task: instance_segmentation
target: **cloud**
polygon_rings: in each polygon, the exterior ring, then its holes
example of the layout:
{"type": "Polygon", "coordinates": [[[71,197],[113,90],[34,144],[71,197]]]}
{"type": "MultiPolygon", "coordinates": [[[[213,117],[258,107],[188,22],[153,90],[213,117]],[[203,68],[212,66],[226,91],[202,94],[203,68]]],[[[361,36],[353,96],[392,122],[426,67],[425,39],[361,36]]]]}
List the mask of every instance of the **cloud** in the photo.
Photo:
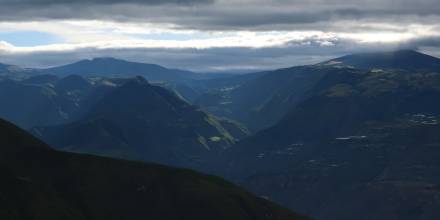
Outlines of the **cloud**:
{"type": "Polygon", "coordinates": [[[329,26],[336,28],[332,23],[343,21],[347,22],[354,21],[361,25],[366,19],[378,23],[406,24],[417,23],[438,23],[440,12],[437,0],[421,0],[417,1],[403,0],[386,1],[380,0],[364,0],[361,4],[356,0],[228,0],[170,0],[166,1],[158,0],[130,0],[126,1],[118,0],[78,0],[74,1],[60,0],[0,0],[0,20],[9,21],[49,20],[60,19],[89,20],[99,20],[148,23],[173,25],[175,28],[199,30],[290,30],[295,29],[322,30],[329,26]]]}
{"type": "Polygon", "coordinates": [[[402,48],[414,48],[440,55],[440,8],[437,0],[395,0],[391,1],[375,0],[365,0],[361,3],[357,0],[166,0],[14,0],[0,0],[0,32],[10,33],[29,31],[47,33],[60,39],[57,43],[30,47],[18,47],[7,42],[0,42],[0,62],[32,66],[51,66],[99,56],[110,56],[144,62],[156,63],[171,67],[190,69],[198,71],[212,71],[228,69],[269,69],[316,62],[340,55],[357,52],[373,50],[388,50],[402,48]]]}
{"type": "Polygon", "coordinates": [[[9,7],[32,7],[37,8],[50,6],[57,5],[67,5],[65,6],[74,5],[88,6],[93,5],[103,5],[126,4],[152,5],[174,4],[181,5],[189,5],[203,3],[212,3],[213,0],[0,0],[0,4],[5,5],[9,7]]]}
{"type": "Polygon", "coordinates": [[[257,35],[252,33],[231,37],[223,37],[216,39],[178,41],[166,40],[105,41],[101,42],[65,44],[60,44],[32,47],[16,47],[7,43],[0,43],[0,62],[30,67],[44,67],[64,64],[88,58],[109,56],[134,61],[159,64],[168,67],[186,69],[201,72],[263,70],[317,63],[335,57],[358,52],[415,48],[423,50],[429,46],[435,46],[439,43],[434,39],[413,39],[405,41],[386,42],[376,41],[363,42],[354,36],[346,37],[341,35],[319,32],[306,32],[304,33],[293,33],[257,35]]]}
{"type": "Polygon", "coordinates": [[[404,43],[407,47],[411,48],[415,48],[415,49],[419,48],[428,47],[435,47],[440,48],[440,36],[436,36],[438,37],[425,37],[414,39],[404,43]]]}

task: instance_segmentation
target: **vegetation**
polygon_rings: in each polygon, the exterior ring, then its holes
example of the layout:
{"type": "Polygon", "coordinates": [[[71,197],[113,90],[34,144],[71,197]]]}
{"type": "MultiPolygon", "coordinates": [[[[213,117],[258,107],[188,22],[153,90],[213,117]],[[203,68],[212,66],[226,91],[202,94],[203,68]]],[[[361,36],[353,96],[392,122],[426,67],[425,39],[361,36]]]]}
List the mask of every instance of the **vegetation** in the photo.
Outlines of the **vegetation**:
{"type": "Polygon", "coordinates": [[[118,160],[53,151],[46,145],[7,122],[0,121],[0,174],[2,178],[0,185],[0,218],[5,220],[30,219],[40,220],[63,219],[104,219],[108,220],[115,219],[235,219],[306,219],[264,199],[256,197],[245,191],[219,178],[200,174],[189,170],[170,168],[165,166],[118,160]]]}
{"type": "Polygon", "coordinates": [[[438,74],[430,71],[398,70],[361,70],[337,66],[328,68],[334,69],[316,83],[309,97],[299,103],[277,124],[241,142],[229,151],[225,158],[234,158],[227,163],[234,165],[222,173],[261,195],[271,195],[272,199],[318,219],[325,219],[329,216],[338,219],[356,219],[361,215],[366,219],[436,219],[440,217],[435,207],[440,205],[438,185],[440,180],[436,175],[440,170],[435,158],[440,157],[439,121],[440,113],[440,106],[438,102],[440,95],[438,74]]]}
{"type": "MultiPolygon", "coordinates": [[[[257,194],[318,219],[439,219],[440,191],[439,164],[440,150],[440,78],[439,59],[412,51],[354,54],[318,64],[235,76],[219,76],[215,79],[197,79],[162,82],[151,84],[141,77],[133,78],[103,78],[99,76],[86,79],[76,76],[60,78],[46,74],[20,80],[3,77],[0,82],[0,100],[10,105],[3,105],[0,114],[16,122],[33,124],[46,123],[52,125],[33,128],[33,133],[62,150],[88,153],[155,162],[176,166],[193,168],[220,175],[236,182],[257,194]],[[7,94],[31,100],[22,108],[7,94]],[[201,106],[191,105],[182,98],[201,106]]],[[[37,147],[30,151],[24,148],[4,148],[0,158],[6,165],[1,168],[4,178],[0,192],[0,216],[15,216],[40,210],[37,216],[65,215],[74,219],[115,216],[147,216],[139,204],[147,204],[154,220],[163,216],[177,218],[173,210],[195,219],[199,218],[212,219],[213,212],[219,219],[254,219],[275,217],[278,209],[216,177],[204,176],[188,170],[180,170],[154,165],[100,158],[52,151],[33,138],[10,139],[22,133],[6,133],[3,139],[4,143],[32,143],[37,147]],[[120,204],[120,201],[132,201],[136,204],[120,204]],[[195,211],[194,207],[199,207],[203,212],[195,211]]],[[[135,65],[109,59],[82,62],[62,68],[85,68],[86,75],[104,63],[110,62],[114,66],[135,65]]]]}
{"type": "Polygon", "coordinates": [[[134,159],[202,170],[206,170],[208,161],[216,157],[225,149],[229,147],[235,142],[235,138],[228,132],[216,118],[191,105],[179,98],[173,93],[161,87],[151,85],[143,77],[137,77],[123,83],[109,92],[96,102],[84,116],[74,122],[51,127],[38,127],[31,130],[34,134],[58,149],[128,159],[134,159]]]}

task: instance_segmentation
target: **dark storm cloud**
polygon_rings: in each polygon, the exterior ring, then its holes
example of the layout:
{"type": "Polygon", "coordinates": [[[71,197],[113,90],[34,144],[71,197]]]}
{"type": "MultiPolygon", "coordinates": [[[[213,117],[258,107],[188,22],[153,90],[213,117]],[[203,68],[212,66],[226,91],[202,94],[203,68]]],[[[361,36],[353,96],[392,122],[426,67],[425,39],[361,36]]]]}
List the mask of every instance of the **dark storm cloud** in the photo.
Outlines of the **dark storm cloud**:
{"type": "Polygon", "coordinates": [[[163,24],[171,24],[174,29],[190,29],[206,31],[239,30],[262,31],[291,31],[306,30],[336,33],[409,33],[413,36],[410,40],[387,43],[362,43],[357,40],[337,38],[329,40],[330,46],[323,45],[319,39],[305,39],[302,43],[296,40],[280,46],[260,48],[233,47],[197,49],[133,48],[104,49],[86,48],[64,51],[17,53],[0,53],[0,62],[31,66],[49,66],[63,64],[86,58],[109,56],[141,62],[157,63],[168,67],[188,69],[199,71],[212,71],[242,69],[269,69],[315,63],[338,56],[357,52],[400,49],[423,49],[430,48],[430,51],[440,51],[440,8],[437,0],[365,0],[361,1],[355,0],[171,0],[167,1],[157,0],[78,0],[74,1],[60,0],[21,0],[0,0],[0,21],[24,21],[66,19],[90,19],[126,22],[153,23],[159,27],[163,24]],[[429,26],[430,30],[417,31],[412,25],[429,26]]]}
{"type": "Polygon", "coordinates": [[[4,7],[18,7],[16,6],[28,8],[29,7],[33,7],[37,8],[50,6],[55,5],[63,5],[67,6],[72,5],[77,5],[77,4],[85,6],[86,5],[98,5],[125,4],[132,3],[142,5],[152,5],[171,4],[175,4],[188,5],[199,3],[212,3],[213,0],[0,0],[0,4],[4,7]]]}
{"type": "Polygon", "coordinates": [[[437,22],[440,14],[440,7],[438,7],[438,0],[421,0],[417,1],[403,0],[384,1],[380,0],[365,0],[361,3],[356,0],[251,0],[109,0],[76,0],[72,1],[62,0],[0,0],[0,21],[12,20],[79,19],[114,20],[132,22],[170,23],[184,29],[213,30],[234,30],[238,29],[255,30],[281,30],[302,29],[324,29],[334,23],[342,20],[347,21],[360,21],[367,19],[379,22],[384,21],[398,24],[403,21],[410,22],[416,22],[421,21],[431,23],[437,22]]]}
{"type": "Polygon", "coordinates": [[[183,7],[190,7],[196,5],[201,5],[212,4],[215,0],[0,0],[0,21],[25,21],[40,20],[63,19],[88,19],[125,20],[131,20],[135,18],[142,18],[149,15],[147,15],[143,12],[139,11],[139,7],[146,7],[146,8],[159,6],[170,7],[174,6],[183,7]],[[135,13],[141,13],[140,15],[132,14],[135,13]]]}

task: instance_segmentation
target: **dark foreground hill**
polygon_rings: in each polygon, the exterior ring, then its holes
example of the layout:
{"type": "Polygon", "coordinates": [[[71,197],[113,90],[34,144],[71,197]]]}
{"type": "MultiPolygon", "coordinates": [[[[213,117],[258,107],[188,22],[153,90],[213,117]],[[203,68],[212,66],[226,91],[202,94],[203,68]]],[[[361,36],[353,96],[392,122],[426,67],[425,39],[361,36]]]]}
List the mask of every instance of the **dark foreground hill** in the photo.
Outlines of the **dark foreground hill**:
{"type": "Polygon", "coordinates": [[[178,219],[199,220],[212,219],[236,220],[255,219],[305,219],[264,199],[256,197],[217,177],[203,175],[189,170],[182,170],[167,167],[136,162],[122,161],[90,156],[58,152],[9,123],[0,119],[0,219],[5,220],[52,220],[66,219],[79,220],[83,219],[94,220],[131,219],[161,219],[165,220],[178,219]]]}

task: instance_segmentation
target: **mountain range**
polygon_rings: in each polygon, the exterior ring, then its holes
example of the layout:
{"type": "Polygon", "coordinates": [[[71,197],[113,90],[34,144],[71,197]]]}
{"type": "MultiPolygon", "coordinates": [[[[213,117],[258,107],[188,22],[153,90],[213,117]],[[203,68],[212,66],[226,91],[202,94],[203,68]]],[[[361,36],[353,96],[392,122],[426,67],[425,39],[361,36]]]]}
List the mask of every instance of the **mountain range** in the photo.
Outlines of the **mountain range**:
{"type": "MultiPolygon", "coordinates": [[[[90,153],[109,156],[155,162],[182,167],[203,168],[209,160],[234,144],[236,140],[222,125],[221,121],[180,99],[173,93],[161,87],[151,85],[143,77],[137,77],[127,81],[104,96],[81,118],[71,123],[48,127],[37,127],[31,130],[36,136],[59,149],[77,152],[90,153]]],[[[246,134],[237,126],[233,133],[242,132],[241,137],[246,134]]],[[[227,127],[232,130],[233,124],[227,127]]]]}
{"type": "MultiPolygon", "coordinates": [[[[36,136],[60,150],[155,162],[174,166],[187,167],[222,176],[261,196],[317,219],[438,219],[440,215],[436,208],[440,205],[439,152],[440,106],[437,101],[440,96],[440,59],[414,51],[401,51],[355,54],[316,64],[240,75],[217,76],[213,79],[192,77],[188,80],[153,79],[138,69],[125,75],[89,66],[88,62],[101,63],[100,59],[74,64],[75,68],[86,74],[66,75],[61,72],[43,72],[23,78],[3,78],[0,82],[0,101],[7,104],[0,112],[1,116],[31,131],[36,136]],[[13,97],[22,97],[22,102],[13,97]],[[141,76],[133,77],[138,72],[141,76]]],[[[124,62],[106,58],[106,62],[124,62]]]]}
{"type": "Polygon", "coordinates": [[[188,71],[165,68],[161,66],[153,64],[139,63],[126,61],[113,58],[107,58],[104,57],[100,58],[96,58],[89,60],[82,60],[74,63],[61,66],[38,70],[40,73],[61,76],[73,75],[92,76],[103,76],[107,77],[112,76],[143,76],[152,81],[159,81],[182,82],[197,78],[198,74],[188,71]]]}
{"type": "MultiPolygon", "coordinates": [[[[248,127],[251,131],[256,132],[274,125],[292,108],[301,101],[308,96],[310,92],[318,81],[323,77],[333,72],[337,72],[339,68],[350,68],[366,70],[379,69],[390,70],[404,72],[440,72],[440,59],[414,51],[406,50],[388,52],[366,53],[349,55],[314,65],[295,67],[257,73],[251,73],[243,80],[244,76],[239,76],[227,78],[229,83],[202,93],[194,102],[196,104],[218,116],[231,118],[242,123],[248,127]]],[[[227,79],[222,79],[222,83],[227,79]]]]}
{"type": "Polygon", "coordinates": [[[225,158],[232,158],[228,163],[230,167],[226,175],[261,195],[270,195],[275,200],[291,208],[295,208],[318,219],[326,219],[328,215],[333,219],[433,219],[440,218],[436,208],[440,203],[438,198],[440,179],[436,177],[440,171],[440,167],[435,158],[439,158],[440,106],[437,101],[440,96],[440,73],[432,71],[394,70],[379,70],[375,67],[369,70],[327,66],[334,70],[323,76],[313,87],[308,97],[296,104],[278,123],[242,141],[232,148],[225,158]]]}

